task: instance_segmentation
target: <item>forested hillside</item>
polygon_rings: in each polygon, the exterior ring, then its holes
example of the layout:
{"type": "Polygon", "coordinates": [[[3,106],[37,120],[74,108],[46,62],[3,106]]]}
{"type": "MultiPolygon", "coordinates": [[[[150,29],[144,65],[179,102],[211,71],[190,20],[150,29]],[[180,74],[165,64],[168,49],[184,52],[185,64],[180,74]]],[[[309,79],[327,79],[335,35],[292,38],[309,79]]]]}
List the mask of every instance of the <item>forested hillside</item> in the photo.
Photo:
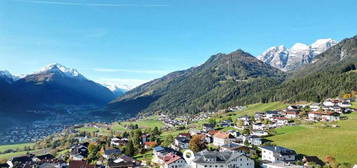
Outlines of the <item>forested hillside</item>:
{"type": "Polygon", "coordinates": [[[167,112],[172,114],[189,113],[196,113],[202,111],[206,111],[215,110],[236,104],[238,99],[255,93],[281,83],[285,77],[285,73],[264,63],[253,56],[241,50],[238,50],[229,54],[220,54],[214,55],[208,60],[200,66],[183,71],[174,72],[164,77],[145,84],[129,92],[121,98],[111,102],[110,108],[115,110],[131,112],[167,112]]]}

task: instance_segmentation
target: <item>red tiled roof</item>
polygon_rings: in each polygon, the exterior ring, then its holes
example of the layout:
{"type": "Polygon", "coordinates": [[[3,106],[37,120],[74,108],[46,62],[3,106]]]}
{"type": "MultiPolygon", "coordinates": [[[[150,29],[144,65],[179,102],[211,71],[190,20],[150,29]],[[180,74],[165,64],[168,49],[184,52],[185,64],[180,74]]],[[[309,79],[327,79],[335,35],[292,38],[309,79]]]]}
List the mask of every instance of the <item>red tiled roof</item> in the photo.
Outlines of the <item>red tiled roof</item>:
{"type": "Polygon", "coordinates": [[[181,159],[181,157],[173,154],[171,153],[169,154],[166,156],[165,155],[164,161],[165,159],[165,164],[167,164],[167,165],[172,163],[180,159],[181,159]]]}
{"type": "Polygon", "coordinates": [[[145,145],[150,146],[156,146],[158,144],[156,142],[152,141],[148,142],[144,142],[145,145]]]}
{"type": "Polygon", "coordinates": [[[230,134],[222,132],[218,132],[214,134],[214,138],[215,137],[223,139],[228,139],[230,135],[230,134]]]}
{"type": "Polygon", "coordinates": [[[208,133],[208,134],[213,135],[219,132],[218,130],[210,130],[208,133]]]}

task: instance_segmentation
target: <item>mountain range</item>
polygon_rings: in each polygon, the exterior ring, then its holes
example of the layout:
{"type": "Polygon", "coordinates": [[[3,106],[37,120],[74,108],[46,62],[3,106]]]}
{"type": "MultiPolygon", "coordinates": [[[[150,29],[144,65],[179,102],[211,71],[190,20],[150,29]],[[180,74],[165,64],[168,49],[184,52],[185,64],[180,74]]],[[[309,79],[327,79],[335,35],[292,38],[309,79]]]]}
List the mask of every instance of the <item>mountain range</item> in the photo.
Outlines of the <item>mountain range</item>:
{"type": "Polygon", "coordinates": [[[287,48],[283,45],[271,47],[261,54],[262,55],[257,56],[258,59],[275,67],[283,71],[290,71],[295,70],[305,64],[310,64],[315,56],[317,56],[331,47],[337,44],[336,40],[330,39],[320,39],[310,45],[307,45],[302,43],[298,43],[294,44],[291,48],[287,48]]]}
{"type": "Polygon", "coordinates": [[[73,105],[85,105],[89,104],[98,105],[103,105],[115,98],[115,95],[107,88],[86,78],[76,70],[64,66],[59,64],[52,64],[45,67],[38,72],[19,78],[12,75],[6,71],[1,71],[0,76],[0,81],[2,86],[0,89],[0,103],[2,111],[5,109],[14,109],[23,110],[40,108],[45,105],[54,105],[58,104],[73,105]]]}
{"type": "Polygon", "coordinates": [[[184,70],[174,72],[146,83],[128,91],[114,85],[97,83],[86,78],[76,70],[57,64],[51,64],[37,72],[21,77],[16,77],[5,71],[0,71],[0,113],[11,115],[23,114],[28,109],[36,109],[44,106],[60,104],[69,105],[87,105],[106,106],[101,111],[117,114],[123,113],[147,115],[157,113],[167,113],[175,115],[186,114],[193,114],[203,111],[212,111],[226,108],[231,106],[262,102],[279,101],[319,101],[327,97],[331,97],[357,89],[357,75],[356,71],[357,63],[357,37],[345,39],[336,44],[336,40],[326,39],[318,40],[310,46],[298,43],[288,50],[284,46],[272,47],[257,58],[242,50],[237,50],[228,54],[220,53],[213,55],[201,65],[184,70]]]}
{"type": "Polygon", "coordinates": [[[299,43],[287,50],[284,46],[274,47],[259,56],[255,57],[241,50],[238,50],[229,54],[217,54],[210,57],[205,63],[200,66],[181,71],[171,73],[163,77],[144,84],[128,92],[122,96],[110,102],[108,106],[110,110],[131,113],[151,114],[156,113],[168,113],[174,115],[185,113],[193,114],[202,111],[211,111],[220,109],[235,105],[241,105],[260,102],[283,101],[293,102],[302,100],[318,102],[327,97],[333,97],[353,90],[357,90],[357,75],[356,71],[357,63],[357,36],[352,38],[346,39],[337,44],[335,40],[329,39],[318,40],[310,46],[299,43]]]}

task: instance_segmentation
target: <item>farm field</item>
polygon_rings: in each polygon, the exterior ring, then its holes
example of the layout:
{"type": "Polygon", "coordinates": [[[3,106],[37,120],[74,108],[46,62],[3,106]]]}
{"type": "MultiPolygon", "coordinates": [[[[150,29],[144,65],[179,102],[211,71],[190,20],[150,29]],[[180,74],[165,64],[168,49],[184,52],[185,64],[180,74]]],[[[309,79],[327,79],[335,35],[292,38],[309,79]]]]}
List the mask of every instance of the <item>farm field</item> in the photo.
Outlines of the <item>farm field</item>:
{"type": "Polygon", "coordinates": [[[300,153],[307,155],[313,155],[318,156],[321,160],[328,155],[334,156],[339,163],[346,162],[356,164],[357,162],[356,152],[357,150],[357,113],[347,114],[348,120],[343,120],[336,123],[341,127],[337,128],[330,128],[332,127],[325,128],[308,125],[306,126],[300,126],[286,127],[277,129],[277,135],[267,138],[273,141],[273,143],[282,146],[293,149],[300,153]]]}

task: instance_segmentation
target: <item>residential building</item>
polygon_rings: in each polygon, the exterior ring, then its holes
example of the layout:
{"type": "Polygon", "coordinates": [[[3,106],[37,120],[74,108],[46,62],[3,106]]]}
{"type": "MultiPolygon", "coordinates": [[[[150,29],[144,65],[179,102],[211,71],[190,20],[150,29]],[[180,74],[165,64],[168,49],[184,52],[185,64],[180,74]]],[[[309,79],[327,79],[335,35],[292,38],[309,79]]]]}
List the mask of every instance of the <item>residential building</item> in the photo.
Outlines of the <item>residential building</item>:
{"type": "Polygon", "coordinates": [[[141,167],[141,162],[125,155],[122,156],[118,158],[114,159],[112,159],[108,160],[108,167],[111,168],[136,168],[141,167]]]}
{"type": "Polygon", "coordinates": [[[215,124],[210,124],[207,123],[202,125],[203,127],[203,131],[206,132],[213,130],[214,130],[215,126],[215,124]]]}
{"type": "Polygon", "coordinates": [[[237,152],[225,151],[221,152],[215,151],[206,151],[206,150],[197,153],[189,158],[186,158],[187,161],[190,168],[209,168],[207,167],[216,168],[254,168],[254,160],[245,155],[241,154],[237,152]]]}
{"type": "Polygon", "coordinates": [[[295,161],[296,152],[293,150],[289,149],[279,146],[261,146],[263,147],[258,147],[261,149],[262,153],[262,160],[273,162],[280,161],[287,161],[285,162],[291,161],[295,161]]]}
{"type": "Polygon", "coordinates": [[[340,114],[335,112],[325,112],[315,111],[317,112],[312,112],[308,113],[308,119],[314,121],[321,121],[319,120],[326,121],[335,121],[340,120],[340,114]]]}
{"type": "Polygon", "coordinates": [[[213,145],[217,146],[221,146],[226,144],[231,143],[232,139],[234,139],[234,137],[230,134],[222,132],[216,132],[218,133],[214,134],[213,139],[213,145]]]}
{"type": "Polygon", "coordinates": [[[186,168],[187,164],[185,160],[181,157],[177,155],[170,153],[169,154],[165,156],[163,160],[164,160],[164,164],[160,167],[167,168],[186,168]]]}
{"type": "Polygon", "coordinates": [[[112,157],[115,157],[121,154],[122,153],[120,149],[106,149],[108,150],[104,150],[103,157],[106,159],[108,159],[112,157]]]}

